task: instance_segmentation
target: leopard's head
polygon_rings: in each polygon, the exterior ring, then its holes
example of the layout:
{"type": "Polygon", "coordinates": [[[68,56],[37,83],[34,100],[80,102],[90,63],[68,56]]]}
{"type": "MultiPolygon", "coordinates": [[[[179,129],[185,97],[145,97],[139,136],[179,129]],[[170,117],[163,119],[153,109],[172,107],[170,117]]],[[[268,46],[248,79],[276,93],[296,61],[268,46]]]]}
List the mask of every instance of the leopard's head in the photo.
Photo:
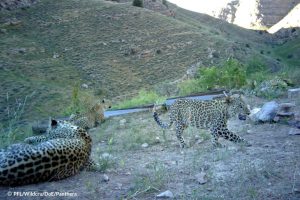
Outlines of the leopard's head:
{"type": "Polygon", "coordinates": [[[239,116],[237,117],[241,120],[246,120],[247,115],[251,114],[250,113],[250,110],[249,105],[246,104],[243,97],[242,96],[238,94],[233,94],[235,95],[227,96],[226,97],[226,102],[228,105],[228,111],[229,117],[234,117],[239,116]]]}
{"type": "Polygon", "coordinates": [[[79,128],[79,127],[74,125],[69,122],[65,121],[57,120],[50,118],[49,119],[49,123],[47,131],[47,134],[52,135],[60,135],[60,136],[65,138],[72,137],[76,136],[76,133],[79,128]]]}

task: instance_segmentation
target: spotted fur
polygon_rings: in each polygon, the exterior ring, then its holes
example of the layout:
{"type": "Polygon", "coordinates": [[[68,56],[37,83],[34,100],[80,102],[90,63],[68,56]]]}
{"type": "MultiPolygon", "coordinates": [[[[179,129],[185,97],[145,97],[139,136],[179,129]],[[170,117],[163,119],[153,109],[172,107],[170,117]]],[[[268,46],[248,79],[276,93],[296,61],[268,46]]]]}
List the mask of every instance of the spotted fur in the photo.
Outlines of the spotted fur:
{"type": "Polygon", "coordinates": [[[177,138],[180,142],[182,149],[185,145],[185,143],[182,134],[185,128],[189,126],[192,126],[203,129],[209,129],[213,137],[213,145],[220,145],[217,138],[222,137],[233,142],[240,142],[247,143],[244,139],[228,130],[227,125],[227,120],[231,117],[237,116],[238,114],[247,115],[250,113],[248,107],[242,99],[241,95],[234,95],[223,99],[219,99],[208,101],[204,101],[189,99],[180,99],[175,101],[170,108],[169,115],[170,123],[163,123],[159,118],[158,113],[154,110],[153,116],[158,125],[165,129],[170,128],[173,123],[175,123],[176,129],[176,134],[177,138]]]}
{"type": "Polygon", "coordinates": [[[89,165],[92,141],[90,136],[85,130],[73,125],[68,122],[52,120],[45,136],[30,137],[25,139],[25,143],[14,144],[0,151],[0,186],[9,186],[29,184],[45,181],[59,180],[73,175],[79,172],[80,170],[89,165]]]}
{"type": "Polygon", "coordinates": [[[97,126],[103,122],[105,118],[104,117],[104,113],[106,109],[111,108],[111,103],[105,100],[100,101],[102,102],[98,102],[91,108],[85,113],[79,114],[72,114],[69,119],[70,122],[86,130],[97,126]]]}

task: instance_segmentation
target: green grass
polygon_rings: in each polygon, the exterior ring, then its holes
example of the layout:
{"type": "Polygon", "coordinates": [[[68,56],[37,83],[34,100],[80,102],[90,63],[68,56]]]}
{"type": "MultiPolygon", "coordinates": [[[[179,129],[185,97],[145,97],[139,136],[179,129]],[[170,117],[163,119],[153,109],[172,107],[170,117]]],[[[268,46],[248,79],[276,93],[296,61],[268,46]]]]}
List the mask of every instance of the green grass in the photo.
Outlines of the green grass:
{"type": "Polygon", "coordinates": [[[162,103],[166,100],[166,97],[160,96],[156,93],[157,92],[151,91],[141,90],[138,95],[128,100],[126,100],[112,107],[115,109],[129,108],[132,107],[145,105],[149,104],[162,103]]]}
{"type": "Polygon", "coordinates": [[[130,192],[127,194],[128,199],[132,199],[136,198],[140,195],[144,195],[147,193],[151,193],[160,191],[163,188],[167,181],[167,176],[168,176],[166,168],[161,164],[157,161],[153,161],[155,162],[150,163],[146,166],[147,170],[148,171],[144,174],[137,174],[135,179],[134,181],[134,185],[130,192]]]}
{"type": "Polygon", "coordinates": [[[187,95],[193,93],[206,91],[220,88],[229,89],[239,88],[246,85],[246,69],[243,64],[238,61],[234,59],[230,59],[222,65],[218,67],[214,66],[210,67],[200,67],[197,78],[188,80],[181,83],[177,86],[180,88],[180,95],[187,95]]]}
{"type": "MultiPolygon", "coordinates": [[[[27,105],[27,101],[31,101],[31,96],[26,96],[25,98],[18,101],[14,107],[7,105],[6,110],[6,112],[8,120],[0,124],[0,148],[3,148],[8,146],[13,143],[22,141],[27,137],[31,136],[32,134],[31,127],[27,125],[21,125],[21,118],[24,113],[25,108],[27,105]]],[[[9,101],[9,97],[7,93],[7,101],[9,101]]]]}

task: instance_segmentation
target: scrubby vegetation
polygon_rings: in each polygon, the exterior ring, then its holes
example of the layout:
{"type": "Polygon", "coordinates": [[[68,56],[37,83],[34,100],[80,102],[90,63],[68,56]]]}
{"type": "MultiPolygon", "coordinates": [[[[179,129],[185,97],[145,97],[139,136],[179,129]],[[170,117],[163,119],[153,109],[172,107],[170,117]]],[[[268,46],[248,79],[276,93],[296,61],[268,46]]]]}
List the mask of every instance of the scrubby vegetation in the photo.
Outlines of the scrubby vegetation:
{"type": "MultiPolygon", "coordinates": [[[[285,68],[277,72],[271,72],[269,67],[265,64],[261,58],[254,57],[247,62],[249,63],[243,64],[239,61],[235,59],[230,59],[226,61],[223,65],[219,66],[204,67],[202,66],[200,67],[196,78],[186,80],[178,84],[180,91],[180,95],[188,95],[194,93],[207,91],[221,88],[229,90],[234,89],[242,89],[247,90],[251,93],[261,97],[269,98],[269,99],[278,97],[284,93],[289,85],[292,85],[292,82],[297,81],[293,77],[292,73],[288,72],[285,68]]],[[[294,73],[299,73],[299,70],[295,70],[294,73]]]]}
{"type": "Polygon", "coordinates": [[[132,5],[138,7],[144,7],[144,3],[143,0],[133,0],[133,1],[132,5]]]}
{"type": "Polygon", "coordinates": [[[166,99],[167,98],[163,96],[159,96],[155,91],[147,91],[143,89],[138,93],[138,95],[128,100],[125,100],[114,106],[112,107],[116,109],[124,108],[128,108],[133,107],[140,106],[148,104],[161,103],[165,101],[166,99]]]}
{"type": "Polygon", "coordinates": [[[246,85],[246,69],[243,64],[241,64],[238,60],[234,59],[228,59],[222,66],[202,67],[199,70],[197,77],[194,79],[185,81],[179,84],[180,92],[181,95],[187,95],[193,93],[206,91],[218,88],[231,89],[236,89],[246,85]]]}
{"type": "MultiPolygon", "coordinates": [[[[2,148],[16,142],[21,141],[25,138],[32,134],[31,131],[31,127],[27,125],[21,124],[22,123],[21,118],[23,116],[25,107],[27,106],[27,102],[30,97],[32,96],[26,96],[26,97],[22,99],[16,100],[14,106],[10,106],[8,103],[6,109],[7,117],[7,121],[1,123],[0,126],[0,148],[2,148]]],[[[9,100],[9,94],[7,94],[7,103],[9,100]]]]}

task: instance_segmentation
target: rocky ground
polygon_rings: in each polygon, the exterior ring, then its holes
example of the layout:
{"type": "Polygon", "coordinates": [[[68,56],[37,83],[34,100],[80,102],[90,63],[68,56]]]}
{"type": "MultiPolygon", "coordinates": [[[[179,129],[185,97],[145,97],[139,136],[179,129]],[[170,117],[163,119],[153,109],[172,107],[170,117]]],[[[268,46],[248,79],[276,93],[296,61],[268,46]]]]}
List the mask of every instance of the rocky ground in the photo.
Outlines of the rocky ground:
{"type": "MultiPolygon", "coordinates": [[[[25,192],[31,191],[33,196],[37,194],[48,195],[68,195],[76,199],[156,199],[158,195],[165,191],[175,199],[300,199],[300,136],[291,134],[291,130],[295,130],[299,135],[300,130],[287,125],[283,120],[279,123],[272,123],[254,124],[248,120],[244,121],[232,120],[229,124],[230,129],[234,131],[252,143],[252,147],[246,147],[223,140],[220,141],[226,146],[222,148],[213,148],[210,142],[210,136],[207,131],[188,128],[184,133],[185,138],[190,147],[184,150],[180,149],[173,129],[164,132],[157,126],[149,112],[111,118],[98,128],[91,131],[94,143],[92,156],[99,165],[101,172],[92,172],[84,171],[77,175],[60,181],[43,183],[11,188],[0,188],[0,199],[24,199],[25,192]]],[[[267,100],[252,98],[249,102],[253,106],[262,106],[267,100]]],[[[293,100],[281,99],[276,102],[292,102],[296,104],[295,113],[299,112],[300,99],[293,100]]],[[[47,199],[53,198],[48,196],[40,197],[34,196],[29,199],[47,199]]]]}

